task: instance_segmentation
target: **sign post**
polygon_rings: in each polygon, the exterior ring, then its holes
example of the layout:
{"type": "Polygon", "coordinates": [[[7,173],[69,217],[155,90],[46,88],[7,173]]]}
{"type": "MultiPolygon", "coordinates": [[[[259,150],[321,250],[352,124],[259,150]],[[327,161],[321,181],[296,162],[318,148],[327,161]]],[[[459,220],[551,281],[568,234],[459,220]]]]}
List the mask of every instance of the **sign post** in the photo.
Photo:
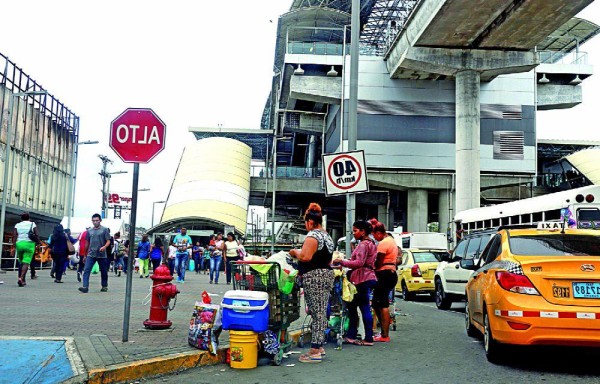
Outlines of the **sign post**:
{"type": "Polygon", "coordinates": [[[129,246],[127,267],[126,284],[122,342],[128,342],[132,284],[136,221],[139,169],[139,164],[149,162],[165,148],[166,124],[150,109],[128,108],[115,119],[111,124],[109,145],[122,160],[127,163],[134,163],[134,168],[132,190],[132,199],[129,236],[129,246]]]}

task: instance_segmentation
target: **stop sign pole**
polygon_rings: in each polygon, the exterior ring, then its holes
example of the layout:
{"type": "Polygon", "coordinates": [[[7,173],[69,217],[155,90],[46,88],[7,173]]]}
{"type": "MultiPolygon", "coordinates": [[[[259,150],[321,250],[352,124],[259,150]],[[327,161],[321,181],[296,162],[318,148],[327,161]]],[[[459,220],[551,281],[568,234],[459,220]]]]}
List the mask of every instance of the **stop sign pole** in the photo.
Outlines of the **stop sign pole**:
{"type": "Polygon", "coordinates": [[[132,200],[130,222],[128,259],[127,263],[126,286],[122,342],[128,342],[131,300],[132,280],[134,272],[133,267],[137,205],[138,197],[139,163],[149,163],[159,152],[164,149],[166,133],[166,125],[150,108],[128,108],[111,122],[110,137],[110,146],[125,163],[134,163],[132,190],[132,200]]]}

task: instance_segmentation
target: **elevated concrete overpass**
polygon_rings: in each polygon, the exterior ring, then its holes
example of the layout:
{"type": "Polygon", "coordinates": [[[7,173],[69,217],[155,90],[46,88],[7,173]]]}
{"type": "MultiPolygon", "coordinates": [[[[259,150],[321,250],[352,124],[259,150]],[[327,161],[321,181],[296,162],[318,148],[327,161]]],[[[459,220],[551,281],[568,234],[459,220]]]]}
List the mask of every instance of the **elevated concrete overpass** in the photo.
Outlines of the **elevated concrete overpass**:
{"type": "Polygon", "coordinates": [[[480,81],[489,81],[502,74],[527,72],[539,65],[539,57],[534,48],[594,0],[421,0],[416,6],[401,32],[396,37],[386,55],[386,63],[391,78],[427,79],[456,78],[456,212],[477,207],[480,203],[480,81]]]}

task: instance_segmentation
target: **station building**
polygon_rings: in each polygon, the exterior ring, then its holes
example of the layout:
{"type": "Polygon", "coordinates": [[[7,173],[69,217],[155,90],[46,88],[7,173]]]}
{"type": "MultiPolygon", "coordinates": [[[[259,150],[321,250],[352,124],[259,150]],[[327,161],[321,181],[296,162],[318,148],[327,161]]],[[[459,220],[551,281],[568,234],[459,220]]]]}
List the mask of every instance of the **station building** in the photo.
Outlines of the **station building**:
{"type": "MultiPolygon", "coordinates": [[[[600,32],[597,25],[573,16],[589,2],[570,2],[570,10],[539,9],[547,14],[549,32],[538,38],[533,50],[510,48],[509,41],[497,40],[507,48],[472,53],[461,50],[466,58],[471,53],[481,67],[479,93],[479,135],[474,135],[457,129],[457,104],[464,103],[461,92],[457,92],[459,70],[446,74],[431,61],[442,60],[431,53],[439,51],[450,58],[458,51],[443,45],[448,22],[454,20],[454,27],[459,30],[464,22],[453,3],[445,2],[433,21],[418,38],[441,47],[422,46],[415,53],[427,52],[428,57],[410,57],[412,50],[399,60],[402,65],[393,66],[394,52],[407,36],[431,1],[365,2],[361,16],[361,36],[358,84],[358,149],[365,152],[370,192],[358,196],[356,218],[376,217],[390,228],[400,227],[408,231],[426,231],[437,221],[437,230],[444,233],[456,210],[458,140],[460,135],[480,139],[473,147],[478,151],[479,169],[480,195],[489,194],[497,201],[527,197],[519,194],[526,188],[530,194],[549,192],[538,180],[543,177],[538,167],[537,111],[572,107],[583,102],[581,88],[593,70],[580,46],[600,32]],[[493,69],[492,53],[504,58],[514,54],[523,58],[523,67],[517,59],[510,69],[493,69]]],[[[272,91],[266,103],[261,126],[272,135],[270,158],[265,159],[268,168],[277,175],[276,218],[298,218],[310,201],[320,202],[328,214],[328,224],[334,232],[343,230],[345,207],[342,199],[325,197],[322,187],[321,154],[347,150],[347,139],[350,59],[348,55],[350,15],[347,2],[295,0],[288,12],[279,18],[274,64],[272,91]]],[[[272,196],[267,177],[251,179],[251,202],[259,202],[264,195],[268,207],[272,196]]],[[[522,31],[524,37],[514,44],[537,39],[522,31]]],[[[513,23],[524,24],[517,16],[511,15],[513,23]]],[[[475,15],[471,21],[475,23],[486,15],[475,15]]],[[[203,133],[191,129],[198,137],[203,133]]],[[[490,203],[481,198],[480,204],[490,203]]]]}
{"type": "Polygon", "coordinates": [[[74,172],[76,161],[79,132],[79,117],[61,101],[4,55],[0,54],[0,154],[0,190],[5,207],[5,216],[2,253],[1,257],[6,260],[9,253],[14,225],[20,221],[21,212],[29,212],[32,220],[38,225],[38,232],[43,239],[51,234],[53,227],[72,211],[75,176],[74,172]]]}
{"type": "MultiPolygon", "coordinates": [[[[591,1],[587,0],[570,1],[563,7],[554,7],[550,2],[532,1],[517,11],[508,7],[502,17],[489,13],[492,8],[503,9],[509,1],[493,0],[494,6],[472,13],[468,1],[416,0],[381,1],[362,0],[360,17],[361,31],[358,85],[358,129],[357,148],[365,153],[370,192],[357,195],[356,218],[377,218],[389,227],[407,231],[446,230],[457,210],[457,188],[474,189],[476,205],[486,205],[551,192],[543,164],[538,161],[539,149],[536,119],[538,111],[569,108],[583,102],[581,87],[594,72],[580,46],[600,32],[597,25],[574,16],[591,1]],[[533,8],[548,23],[534,28],[533,8]]],[[[270,96],[266,100],[260,130],[191,127],[190,131],[200,140],[216,136],[239,140],[252,148],[249,204],[275,208],[274,220],[290,224],[279,226],[279,231],[304,231],[300,216],[311,201],[320,203],[327,214],[327,225],[335,239],[344,233],[346,210],[344,197],[326,197],[324,187],[321,155],[347,150],[349,87],[350,1],[330,0],[292,0],[289,12],[279,16],[270,96]]]]}

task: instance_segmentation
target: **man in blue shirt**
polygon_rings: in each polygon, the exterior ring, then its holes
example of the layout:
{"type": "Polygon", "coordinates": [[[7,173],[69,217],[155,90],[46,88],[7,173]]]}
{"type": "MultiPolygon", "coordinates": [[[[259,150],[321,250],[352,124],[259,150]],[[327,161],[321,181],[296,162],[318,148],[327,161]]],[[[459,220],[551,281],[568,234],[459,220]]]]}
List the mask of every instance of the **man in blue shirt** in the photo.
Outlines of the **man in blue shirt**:
{"type": "Polygon", "coordinates": [[[187,235],[187,228],[181,228],[180,234],[176,235],[173,241],[173,245],[177,248],[176,257],[176,268],[178,277],[176,282],[184,283],[186,267],[188,259],[188,251],[193,245],[191,237],[187,235]]]}

